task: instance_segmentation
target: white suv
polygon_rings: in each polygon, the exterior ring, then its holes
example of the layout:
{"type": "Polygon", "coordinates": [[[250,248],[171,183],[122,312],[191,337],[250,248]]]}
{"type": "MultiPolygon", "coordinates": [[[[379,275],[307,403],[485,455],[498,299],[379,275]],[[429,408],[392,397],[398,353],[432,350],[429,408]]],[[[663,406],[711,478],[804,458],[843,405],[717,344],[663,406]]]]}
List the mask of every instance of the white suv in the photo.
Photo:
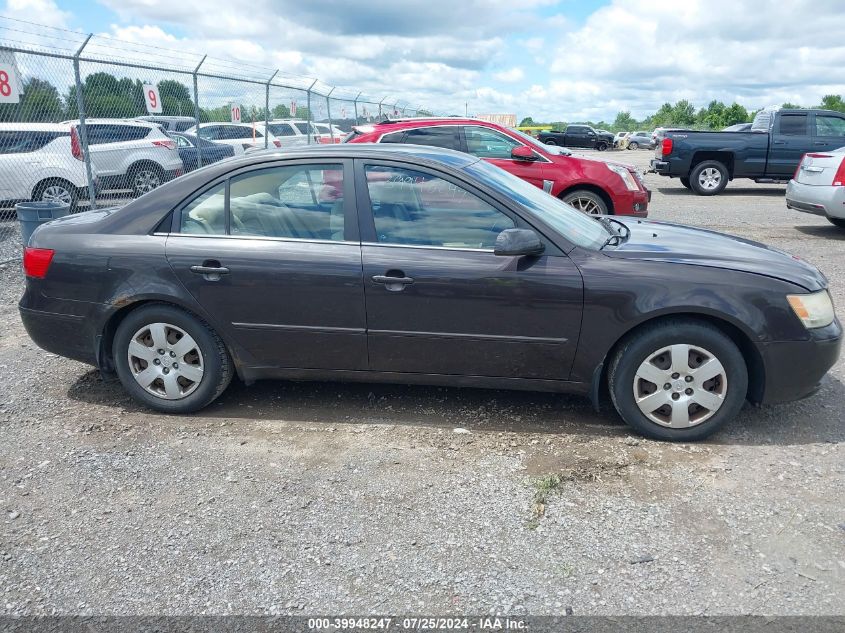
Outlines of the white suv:
{"type": "MultiPolygon", "coordinates": [[[[184,173],[184,169],[175,141],[165,134],[158,124],[130,119],[86,119],[86,126],[91,163],[99,175],[101,190],[131,189],[134,195],[139,196],[184,173]]],[[[68,121],[67,123],[78,126],[78,121],[68,121]]]]}
{"type": "Polygon", "coordinates": [[[275,136],[281,140],[283,147],[290,147],[301,146],[309,144],[309,132],[310,130],[311,143],[318,143],[320,134],[314,126],[314,124],[306,120],[290,119],[276,119],[269,122],[270,129],[275,136]]]}
{"type": "Polygon", "coordinates": [[[271,131],[267,133],[263,123],[242,123],[210,122],[201,124],[198,133],[196,125],[188,129],[184,133],[198,136],[203,139],[217,143],[227,144],[235,148],[236,155],[254,149],[265,149],[265,134],[267,138],[268,148],[280,148],[282,144],[271,131]]]}
{"type": "Polygon", "coordinates": [[[88,198],[88,181],[82,153],[75,130],[69,125],[48,123],[1,123],[0,128],[0,200],[5,204],[18,201],[55,201],[68,203],[73,209],[79,200],[88,198]]]}

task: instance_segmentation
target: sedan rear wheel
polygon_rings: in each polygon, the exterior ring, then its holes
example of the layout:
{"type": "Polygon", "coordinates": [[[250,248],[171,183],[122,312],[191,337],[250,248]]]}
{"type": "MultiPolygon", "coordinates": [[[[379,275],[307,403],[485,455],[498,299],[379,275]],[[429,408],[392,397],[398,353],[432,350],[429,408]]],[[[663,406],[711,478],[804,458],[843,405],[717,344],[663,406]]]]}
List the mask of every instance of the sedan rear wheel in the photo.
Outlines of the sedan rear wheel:
{"type": "Polygon", "coordinates": [[[631,149],[635,150],[639,148],[639,146],[637,142],[630,142],[628,146],[628,149],[631,149]]]}
{"type": "Polygon", "coordinates": [[[179,308],[163,304],[152,304],[131,312],[119,325],[113,341],[113,354],[116,370],[126,390],[137,400],[148,407],[171,413],[188,413],[202,408],[219,396],[231,380],[233,364],[223,343],[207,324],[179,308]]]}
{"type": "Polygon", "coordinates": [[[562,200],[577,210],[590,215],[607,215],[609,211],[607,204],[599,195],[593,192],[585,190],[576,190],[565,195],[562,200]]]}
{"type": "Polygon", "coordinates": [[[707,323],[682,320],[664,322],[641,331],[630,338],[615,355],[610,365],[609,382],[611,395],[618,412],[627,423],[648,437],[665,440],[690,441],[707,437],[738,414],[745,399],[748,381],[747,370],[743,356],[733,341],[718,329],[707,323]]]}

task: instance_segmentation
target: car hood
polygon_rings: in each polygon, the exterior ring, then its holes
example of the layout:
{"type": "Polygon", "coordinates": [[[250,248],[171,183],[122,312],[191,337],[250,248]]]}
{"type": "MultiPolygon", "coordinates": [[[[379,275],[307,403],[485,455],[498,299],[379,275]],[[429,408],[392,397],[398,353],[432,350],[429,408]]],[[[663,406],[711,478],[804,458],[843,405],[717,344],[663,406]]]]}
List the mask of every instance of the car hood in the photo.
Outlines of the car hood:
{"type": "Polygon", "coordinates": [[[779,279],[798,285],[810,291],[815,291],[827,287],[827,279],[816,267],[793,255],[751,240],[703,229],[668,223],[643,220],[623,222],[631,231],[630,237],[621,245],[603,250],[610,257],[628,259],[639,259],[705,266],[757,274],[779,279]]]}

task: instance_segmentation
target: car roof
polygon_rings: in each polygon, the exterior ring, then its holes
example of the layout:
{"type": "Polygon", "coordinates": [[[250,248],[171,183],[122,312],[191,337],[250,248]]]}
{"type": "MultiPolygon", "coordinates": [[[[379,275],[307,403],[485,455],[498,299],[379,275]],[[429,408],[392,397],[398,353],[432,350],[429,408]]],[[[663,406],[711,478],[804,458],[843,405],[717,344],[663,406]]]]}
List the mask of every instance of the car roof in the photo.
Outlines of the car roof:
{"type": "Polygon", "coordinates": [[[70,128],[68,123],[23,123],[19,122],[5,123],[0,123],[0,131],[31,131],[70,132],[70,128]]]}
{"type": "Polygon", "coordinates": [[[406,144],[345,143],[326,145],[319,144],[283,149],[266,149],[253,152],[231,159],[227,163],[232,169],[239,167],[238,163],[245,165],[254,164],[258,158],[263,162],[281,158],[372,158],[376,159],[411,158],[441,162],[456,168],[461,168],[479,161],[477,157],[454,150],[429,146],[406,144]]]}
{"type": "Polygon", "coordinates": [[[168,115],[144,115],[135,118],[139,120],[152,121],[164,120],[167,121],[195,121],[195,118],[190,116],[168,115]]]}
{"type": "MultiPolygon", "coordinates": [[[[146,121],[133,118],[86,118],[85,121],[86,125],[95,124],[111,124],[132,125],[142,127],[148,127],[154,129],[160,129],[159,124],[150,121],[146,121]]],[[[68,124],[76,124],[80,121],[77,119],[64,121],[63,123],[68,124]]]]}

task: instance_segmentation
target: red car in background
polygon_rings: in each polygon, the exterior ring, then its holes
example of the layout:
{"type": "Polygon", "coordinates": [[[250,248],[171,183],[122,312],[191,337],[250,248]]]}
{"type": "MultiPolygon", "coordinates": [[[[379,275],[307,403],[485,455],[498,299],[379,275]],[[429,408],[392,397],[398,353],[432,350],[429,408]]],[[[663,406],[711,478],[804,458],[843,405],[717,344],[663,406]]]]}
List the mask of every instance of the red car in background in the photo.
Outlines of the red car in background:
{"type": "Polygon", "coordinates": [[[518,131],[490,122],[466,118],[411,118],[353,127],[353,131],[344,141],[354,143],[397,143],[436,146],[457,150],[477,156],[531,183],[586,213],[596,215],[604,214],[627,215],[646,217],[650,193],[645,187],[638,172],[633,166],[573,156],[566,148],[545,145],[518,131]]]}

